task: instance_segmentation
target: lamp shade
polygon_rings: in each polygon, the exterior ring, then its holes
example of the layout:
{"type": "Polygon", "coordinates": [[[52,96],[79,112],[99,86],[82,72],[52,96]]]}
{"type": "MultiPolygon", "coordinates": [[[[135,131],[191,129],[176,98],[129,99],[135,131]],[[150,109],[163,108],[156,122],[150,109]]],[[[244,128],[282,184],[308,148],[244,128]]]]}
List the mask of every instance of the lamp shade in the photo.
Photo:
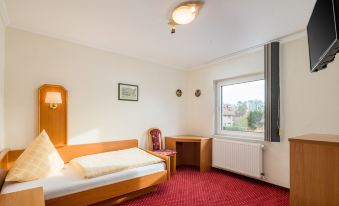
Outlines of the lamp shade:
{"type": "Polygon", "coordinates": [[[56,104],[62,104],[61,92],[60,94],[60,92],[47,92],[45,100],[45,103],[56,104]]]}
{"type": "Polygon", "coordinates": [[[191,22],[195,19],[203,5],[203,2],[201,1],[187,1],[189,2],[184,2],[176,7],[172,12],[170,20],[174,21],[175,24],[182,25],[187,24],[191,22]]]}
{"type": "Polygon", "coordinates": [[[188,5],[183,5],[185,6],[181,6],[175,9],[172,14],[172,18],[177,24],[181,24],[181,25],[190,23],[191,22],[195,19],[196,15],[196,9],[194,6],[188,5]]]}

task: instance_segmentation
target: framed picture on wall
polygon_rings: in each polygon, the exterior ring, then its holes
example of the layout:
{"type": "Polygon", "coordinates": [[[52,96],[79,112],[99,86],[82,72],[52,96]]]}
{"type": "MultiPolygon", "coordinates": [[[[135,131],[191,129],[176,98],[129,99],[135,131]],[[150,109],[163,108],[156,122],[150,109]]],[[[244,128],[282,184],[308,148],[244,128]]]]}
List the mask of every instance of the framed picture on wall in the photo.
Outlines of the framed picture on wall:
{"type": "Polygon", "coordinates": [[[139,91],[138,90],[138,86],[136,85],[127,84],[119,83],[118,86],[118,98],[119,100],[130,101],[138,101],[138,95],[139,91]]]}

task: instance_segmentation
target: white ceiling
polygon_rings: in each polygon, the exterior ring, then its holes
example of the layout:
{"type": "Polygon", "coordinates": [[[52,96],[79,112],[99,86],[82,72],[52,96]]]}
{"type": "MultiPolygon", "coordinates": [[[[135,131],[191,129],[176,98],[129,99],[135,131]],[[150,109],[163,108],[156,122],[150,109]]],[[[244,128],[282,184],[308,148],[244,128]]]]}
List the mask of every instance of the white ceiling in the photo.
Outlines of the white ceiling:
{"type": "Polygon", "coordinates": [[[179,69],[188,70],[212,61],[216,59],[297,31],[304,29],[306,26],[316,0],[205,0],[205,4],[197,19],[191,24],[178,27],[176,34],[172,35],[167,24],[169,15],[172,8],[182,1],[176,0],[5,0],[9,21],[9,26],[72,41],[149,61],[179,69]]]}

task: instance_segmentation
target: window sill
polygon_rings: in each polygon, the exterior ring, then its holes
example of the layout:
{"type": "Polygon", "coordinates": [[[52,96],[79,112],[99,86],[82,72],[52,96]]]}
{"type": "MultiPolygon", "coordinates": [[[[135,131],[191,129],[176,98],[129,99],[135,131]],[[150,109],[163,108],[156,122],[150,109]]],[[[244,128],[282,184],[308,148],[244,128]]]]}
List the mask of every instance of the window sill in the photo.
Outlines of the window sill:
{"type": "Polygon", "coordinates": [[[264,143],[265,141],[263,137],[263,139],[259,139],[251,137],[245,137],[232,135],[222,134],[215,134],[211,136],[214,138],[220,139],[224,139],[238,141],[244,142],[259,143],[264,143]]]}

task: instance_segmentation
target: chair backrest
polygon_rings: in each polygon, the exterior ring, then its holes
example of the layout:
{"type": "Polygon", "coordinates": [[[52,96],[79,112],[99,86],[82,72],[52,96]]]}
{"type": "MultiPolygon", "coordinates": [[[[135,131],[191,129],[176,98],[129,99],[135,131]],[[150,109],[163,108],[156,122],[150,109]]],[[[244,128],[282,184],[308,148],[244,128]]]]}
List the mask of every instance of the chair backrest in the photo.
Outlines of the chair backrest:
{"type": "Polygon", "coordinates": [[[150,128],[147,132],[147,149],[152,151],[156,150],[160,150],[163,149],[163,144],[162,133],[160,129],[158,128],[150,128]]]}

